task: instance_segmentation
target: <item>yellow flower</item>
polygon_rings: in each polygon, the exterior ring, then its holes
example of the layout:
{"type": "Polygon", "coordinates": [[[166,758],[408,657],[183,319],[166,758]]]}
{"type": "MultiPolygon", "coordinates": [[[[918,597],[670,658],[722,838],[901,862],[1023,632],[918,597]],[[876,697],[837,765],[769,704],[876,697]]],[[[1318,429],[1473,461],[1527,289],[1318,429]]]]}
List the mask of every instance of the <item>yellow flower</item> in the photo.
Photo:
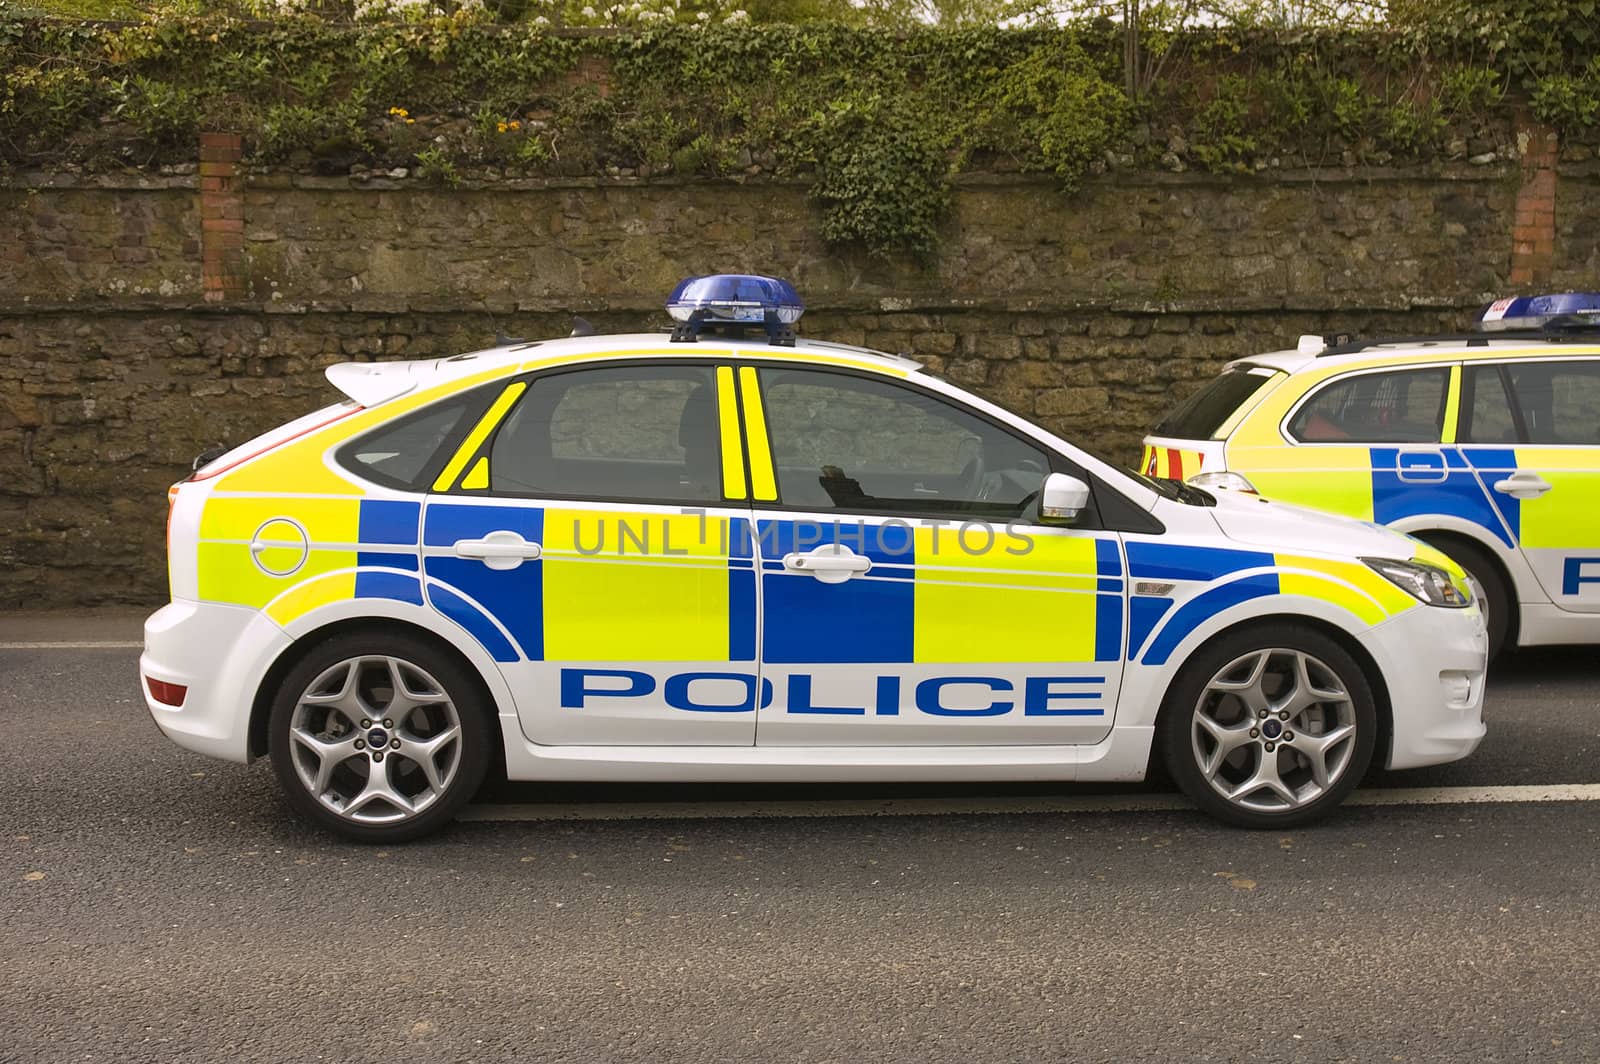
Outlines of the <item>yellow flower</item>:
{"type": "Polygon", "coordinates": [[[404,118],[408,117],[409,113],[406,109],[398,107],[391,107],[388,112],[392,116],[404,118]]]}
{"type": "Polygon", "coordinates": [[[520,121],[514,120],[509,123],[510,128],[513,130],[520,130],[521,126],[520,121]]]}
{"type": "Polygon", "coordinates": [[[405,124],[415,124],[415,120],[411,118],[407,117],[405,120],[405,124]]]}
{"type": "Polygon", "coordinates": [[[504,134],[507,130],[507,123],[501,121],[497,123],[497,131],[504,134]]]}

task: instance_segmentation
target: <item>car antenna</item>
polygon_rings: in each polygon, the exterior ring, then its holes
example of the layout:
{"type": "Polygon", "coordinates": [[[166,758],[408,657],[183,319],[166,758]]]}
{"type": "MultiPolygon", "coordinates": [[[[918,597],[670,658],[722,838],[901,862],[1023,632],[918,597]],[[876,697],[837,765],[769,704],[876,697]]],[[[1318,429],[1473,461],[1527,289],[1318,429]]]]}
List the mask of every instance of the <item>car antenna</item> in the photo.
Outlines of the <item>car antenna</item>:
{"type": "Polygon", "coordinates": [[[584,337],[596,335],[596,330],[592,323],[580,316],[574,316],[570,337],[584,337]]]}

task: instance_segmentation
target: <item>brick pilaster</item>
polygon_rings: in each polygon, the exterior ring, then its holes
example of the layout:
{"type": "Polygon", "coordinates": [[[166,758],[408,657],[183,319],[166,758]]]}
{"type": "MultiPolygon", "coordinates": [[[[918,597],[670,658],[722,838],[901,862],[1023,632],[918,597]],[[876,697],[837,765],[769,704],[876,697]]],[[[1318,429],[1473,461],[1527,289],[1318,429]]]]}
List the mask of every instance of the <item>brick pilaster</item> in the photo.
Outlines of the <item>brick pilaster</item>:
{"type": "Polygon", "coordinates": [[[1556,171],[1560,139],[1555,131],[1544,125],[1529,123],[1518,138],[1526,137],[1522,166],[1522,184],[1516,200],[1510,280],[1513,286],[1543,285],[1549,281],[1554,263],[1556,171]]]}
{"type": "Polygon", "coordinates": [[[203,297],[208,303],[242,298],[245,294],[242,254],[244,219],[243,179],[238,170],[242,152],[241,136],[233,133],[208,132],[200,134],[199,154],[202,272],[203,297]]]}

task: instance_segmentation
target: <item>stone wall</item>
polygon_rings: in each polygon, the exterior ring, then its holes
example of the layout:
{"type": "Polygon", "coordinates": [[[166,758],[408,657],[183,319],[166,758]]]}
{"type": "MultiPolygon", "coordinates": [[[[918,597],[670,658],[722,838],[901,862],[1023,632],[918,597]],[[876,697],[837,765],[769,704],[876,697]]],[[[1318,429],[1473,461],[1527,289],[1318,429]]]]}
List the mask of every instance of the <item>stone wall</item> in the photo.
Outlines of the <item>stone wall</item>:
{"type": "MultiPolygon", "coordinates": [[[[158,601],[164,592],[165,489],[207,445],[237,442],[336,397],[320,370],[341,359],[434,357],[489,344],[497,333],[533,337],[564,334],[575,311],[606,331],[665,325],[660,303],[675,281],[690,272],[769,271],[793,278],[810,305],[803,333],[914,354],[959,383],[1125,461],[1152,420],[1233,356],[1290,345],[1301,332],[1403,332],[1462,327],[1482,301],[1506,288],[1523,167],[1508,164],[1411,171],[1275,172],[1249,177],[1116,174],[1066,196],[1048,182],[1002,175],[961,179],[939,259],[925,268],[837,253],[821,244],[804,185],[778,182],[508,181],[442,189],[383,174],[345,179],[264,173],[242,176],[243,236],[237,285],[202,284],[201,176],[188,167],[126,177],[14,174],[0,195],[0,606],[158,601]]],[[[1600,216],[1593,172],[1562,173],[1551,274],[1559,286],[1594,286],[1600,216]]]]}

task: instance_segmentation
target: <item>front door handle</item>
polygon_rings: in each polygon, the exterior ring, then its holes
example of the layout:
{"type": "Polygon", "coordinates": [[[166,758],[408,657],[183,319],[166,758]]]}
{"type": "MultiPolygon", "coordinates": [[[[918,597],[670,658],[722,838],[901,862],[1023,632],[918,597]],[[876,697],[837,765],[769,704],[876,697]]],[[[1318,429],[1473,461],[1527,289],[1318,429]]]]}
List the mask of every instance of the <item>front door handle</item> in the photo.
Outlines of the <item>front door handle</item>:
{"type": "Polygon", "coordinates": [[[523,561],[539,559],[543,551],[538,543],[528,541],[515,531],[498,530],[487,533],[482,539],[456,541],[454,545],[454,552],[461,557],[481,560],[488,568],[498,570],[512,570],[521,565],[523,561]]]}
{"type": "Polygon", "coordinates": [[[824,583],[835,584],[845,582],[853,576],[868,573],[872,564],[870,558],[854,553],[849,547],[842,544],[824,544],[808,552],[787,554],[783,559],[784,568],[790,572],[807,573],[824,583]]]}
{"type": "Polygon", "coordinates": [[[1530,499],[1535,498],[1551,490],[1552,485],[1537,474],[1530,472],[1518,472],[1505,479],[1493,483],[1494,491],[1520,499],[1530,499]]]}

